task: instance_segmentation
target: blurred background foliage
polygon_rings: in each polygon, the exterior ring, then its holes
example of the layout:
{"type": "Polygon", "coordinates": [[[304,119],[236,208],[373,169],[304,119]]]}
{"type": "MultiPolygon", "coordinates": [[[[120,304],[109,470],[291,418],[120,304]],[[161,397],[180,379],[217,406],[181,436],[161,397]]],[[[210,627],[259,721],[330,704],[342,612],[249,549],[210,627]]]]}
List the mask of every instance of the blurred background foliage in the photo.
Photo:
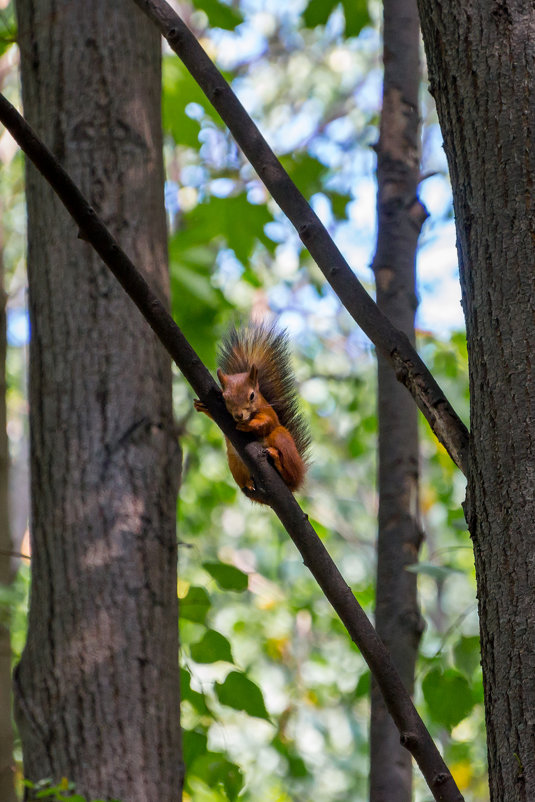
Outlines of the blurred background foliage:
{"type": "MultiPolygon", "coordinates": [[[[270,511],[253,505],[239,493],[227,470],[222,435],[208,419],[193,412],[193,393],[177,372],[174,383],[176,417],[184,454],[183,485],[178,506],[184,745],[187,774],[185,799],[197,802],[286,802],[363,800],[367,797],[369,676],[366,665],[299,558],[295,548],[270,511]]],[[[362,605],[372,614],[376,526],[376,380],[373,348],[342,308],[185,68],[164,48],[163,67],[163,109],[172,306],[176,320],[208,366],[214,369],[217,343],[228,325],[252,316],[275,318],[290,332],[303,407],[313,432],[312,464],[305,489],[298,497],[362,605]]],[[[177,7],[224,73],[297,184],[331,232],[364,284],[373,292],[371,265],[375,236],[374,153],[381,98],[381,4],[375,0],[290,0],[198,0],[177,7]]],[[[418,670],[416,702],[462,789],[474,802],[486,799],[485,748],[475,586],[471,546],[463,516],[464,480],[421,420],[421,502],[426,539],[418,572],[421,603],[426,622],[418,670]]],[[[460,322],[450,193],[439,130],[431,100],[422,86],[423,147],[421,192],[431,214],[423,233],[419,264],[421,296],[418,345],[423,357],[467,423],[468,415],[466,345],[460,322]]],[[[12,530],[15,552],[28,553],[26,370],[27,325],[24,256],[25,222],[22,158],[5,133],[0,137],[2,229],[1,245],[8,295],[8,423],[12,464],[12,530]]],[[[2,589],[0,604],[10,610],[14,662],[23,647],[29,577],[28,560],[18,558],[14,586],[2,589]]],[[[0,0],[0,79],[8,98],[20,102],[11,2],[0,0]]],[[[430,798],[418,774],[415,799],[430,798]]]]}

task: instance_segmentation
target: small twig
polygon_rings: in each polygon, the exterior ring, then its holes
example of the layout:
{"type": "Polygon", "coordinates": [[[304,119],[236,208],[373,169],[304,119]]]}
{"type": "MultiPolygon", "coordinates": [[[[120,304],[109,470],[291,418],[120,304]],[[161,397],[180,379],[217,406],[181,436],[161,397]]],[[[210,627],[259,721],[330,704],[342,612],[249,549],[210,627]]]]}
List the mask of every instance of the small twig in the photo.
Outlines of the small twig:
{"type": "Polygon", "coordinates": [[[440,175],[440,172],[436,170],[431,170],[433,171],[427,171],[423,173],[420,174],[419,179],[419,183],[421,183],[428,179],[437,175],[440,175]]]}
{"type": "Polygon", "coordinates": [[[399,380],[408,388],[438,439],[446,449],[455,463],[466,476],[468,463],[468,431],[432,375],[404,333],[398,330],[380,310],[361,284],[324,226],[283,168],[268,144],[230,87],[184,22],[165,0],[134,0],[137,6],[153,21],[174,51],[179,57],[228,127],[240,147],[277,203],[296,229],[304,245],[352,317],[393,367],[399,380]]]}
{"type": "Polygon", "coordinates": [[[0,549],[0,555],[11,557],[15,557],[31,561],[31,556],[17,551],[11,550],[6,550],[0,549]]]}

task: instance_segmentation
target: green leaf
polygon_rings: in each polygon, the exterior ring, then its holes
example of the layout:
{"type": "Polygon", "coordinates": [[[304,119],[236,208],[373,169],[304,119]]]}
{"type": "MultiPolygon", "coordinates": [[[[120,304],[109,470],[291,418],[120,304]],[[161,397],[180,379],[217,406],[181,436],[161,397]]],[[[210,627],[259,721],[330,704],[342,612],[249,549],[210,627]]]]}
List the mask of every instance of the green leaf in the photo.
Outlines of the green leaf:
{"type": "Polygon", "coordinates": [[[355,694],[357,698],[361,698],[369,695],[371,687],[371,676],[370,671],[365,671],[359,678],[356,689],[355,694]]]}
{"type": "Polygon", "coordinates": [[[470,713],[474,705],[474,700],[469,683],[464,675],[454,669],[448,669],[443,672],[438,666],[427,673],[422,683],[422,690],[430,713],[434,721],[450,729],[454,727],[470,713]]]}
{"type": "Polygon", "coordinates": [[[316,519],[310,517],[310,522],[316,532],[321,539],[324,540],[328,539],[330,533],[330,529],[316,519]]]}
{"type": "Polygon", "coordinates": [[[232,802],[237,798],[243,787],[244,782],[242,773],[238,766],[225,758],[221,753],[207,752],[196,760],[190,771],[201,778],[210,787],[214,787],[222,785],[228,798],[232,802]]]}
{"type": "Polygon", "coordinates": [[[210,713],[205,700],[204,694],[194,690],[191,687],[191,678],[189,673],[185,668],[180,668],[180,687],[181,701],[188,701],[197,712],[202,715],[209,715],[210,713]]]}
{"type": "Polygon", "coordinates": [[[339,0],[310,0],[303,13],[303,19],[305,27],[312,28],[318,25],[322,25],[326,24],[334,8],[339,4],[339,0]]]}
{"type": "Polygon", "coordinates": [[[192,644],[190,648],[192,659],[199,663],[213,663],[219,661],[233,662],[231,647],[229,641],[220,633],[209,628],[198,643],[192,644]]]}
{"type": "MultiPolygon", "coordinates": [[[[250,204],[245,194],[228,198],[211,198],[182,216],[182,228],[172,236],[169,245],[172,311],[174,316],[184,333],[203,361],[213,365],[215,354],[214,332],[231,307],[222,290],[214,286],[212,279],[218,248],[226,245],[233,249],[242,264],[247,264],[258,242],[262,242],[266,248],[273,252],[274,244],[264,233],[264,225],[273,219],[266,206],[250,204]]],[[[249,282],[252,275],[249,270],[249,282]]]]}
{"type": "Polygon", "coordinates": [[[455,645],[454,652],[455,666],[470,678],[478,667],[480,663],[480,640],[478,636],[462,636],[455,645]]]}
{"type": "Polygon", "coordinates": [[[188,793],[188,797],[196,802],[228,802],[228,798],[221,786],[217,787],[211,786],[198,776],[191,771],[185,776],[185,789],[188,793]]]}
{"type": "Polygon", "coordinates": [[[190,730],[184,729],[182,742],[183,750],[183,759],[187,770],[191,766],[198,757],[205,754],[207,750],[207,735],[196,730],[190,730]]]}
{"type": "Polygon", "coordinates": [[[371,22],[368,10],[367,0],[341,0],[345,18],[345,37],[351,37],[358,36],[363,28],[371,22]]]}
{"type": "Polygon", "coordinates": [[[189,103],[195,103],[199,105],[215,124],[221,127],[223,124],[197,83],[185,67],[173,54],[172,56],[164,56],[162,63],[162,83],[163,87],[162,104],[162,122],[164,132],[171,134],[176,144],[199,148],[198,134],[200,130],[200,122],[188,116],[185,109],[189,103]]]}
{"type": "Polygon", "coordinates": [[[2,55],[17,41],[17,28],[14,9],[14,2],[11,2],[7,7],[2,9],[0,13],[0,55],[2,55]]]}
{"type": "Polygon", "coordinates": [[[215,580],[220,587],[225,590],[243,591],[247,589],[248,585],[248,575],[243,572],[234,566],[220,562],[214,563],[205,562],[203,567],[215,580]]]}
{"type": "Polygon", "coordinates": [[[186,596],[180,601],[179,606],[180,617],[187,620],[201,623],[205,622],[206,616],[211,604],[207,591],[203,588],[198,586],[191,586],[186,596]]]}
{"type": "Polygon", "coordinates": [[[228,30],[234,30],[239,23],[243,22],[243,16],[237,9],[229,6],[216,0],[193,0],[193,4],[196,8],[205,12],[208,18],[210,26],[217,27],[228,30]]]}
{"type": "Polygon", "coordinates": [[[309,772],[304,761],[296,752],[292,742],[289,742],[278,735],[272,740],[272,745],[276,750],[280,754],[287,760],[290,776],[297,778],[301,778],[309,776],[309,772]]]}
{"type": "Polygon", "coordinates": [[[259,687],[242,673],[233,671],[229,674],[223,683],[215,683],[215,691],[218,698],[221,703],[234,709],[244,711],[250,715],[270,721],[270,718],[265,706],[262,693],[259,687]]]}
{"type": "Polygon", "coordinates": [[[453,509],[449,509],[447,513],[447,518],[448,526],[463,532],[467,531],[467,525],[465,517],[462,510],[463,509],[455,508],[453,509]]]}
{"type": "MultiPolygon", "coordinates": [[[[213,286],[212,277],[216,255],[216,249],[199,243],[197,235],[189,238],[189,244],[184,243],[184,232],[179,232],[171,238],[169,245],[171,289],[171,299],[173,315],[202,360],[209,364],[214,364],[215,352],[214,331],[220,319],[230,307],[222,291],[213,286]]],[[[204,235],[210,238],[205,241],[214,241],[215,235],[209,236],[206,231],[204,235]]]]}
{"type": "Polygon", "coordinates": [[[284,168],[288,173],[302,194],[307,198],[317,191],[321,188],[321,177],[327,173],[327,169],[325,165],[317,159],[304,152],[299,152],[294,154],[282,156],[280,160],[284,168]]]}
{"type": "Polygon", "coordinates": [[[326,192],[330,200],[333,214],[338,220],[343,220],[347,218],[346,211],[347,206],[352,199],[351,195],[333,192],[326,192]]]}
{"type": "Polygon", "coordinates": [[[371,22],[368,10],[367,0],[310,0],[303,14],[303,20],[306,27],[310,28],[320,25],[325,25],[334,10],[341,3],[344,12],[345,22],[345,36],[348,37],[358,36],[362,29],[371,22]]]}
{"type": "Polygon", "coordinates": [[[245,193],[237,195],[221,198],[213,196],[207,201],[200,204],[183,216],[183,229],[174,236],[179,252],[193,245],[203,245],[220,236],[235,253],[237,258],[245,266],[259,240],[272,252],[276,245],[264,234],[264,226],[274,219],[265,204],[253,204],[248,201],[245,193]]]}

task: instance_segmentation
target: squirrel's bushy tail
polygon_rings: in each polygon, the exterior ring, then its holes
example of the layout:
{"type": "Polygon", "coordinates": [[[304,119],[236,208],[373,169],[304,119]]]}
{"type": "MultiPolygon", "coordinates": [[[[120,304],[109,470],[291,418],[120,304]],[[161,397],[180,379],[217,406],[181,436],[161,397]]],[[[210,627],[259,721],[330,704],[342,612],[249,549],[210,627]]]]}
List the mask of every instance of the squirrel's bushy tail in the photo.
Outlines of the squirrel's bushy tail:
{"type": "Polygon", "coordinates": [[[232,327],[221,343],[218,355],[218,365],[225,374],[246,373],[254,363],[258,370],[260,392],[274,409],[282,425],[291,433],[300,456],[306,461],[311,440],[308,427],[299,409],[297,389],[291,365],[287,331],[279,331],[273,326],[250,323],[240,328],[232,327]]]}

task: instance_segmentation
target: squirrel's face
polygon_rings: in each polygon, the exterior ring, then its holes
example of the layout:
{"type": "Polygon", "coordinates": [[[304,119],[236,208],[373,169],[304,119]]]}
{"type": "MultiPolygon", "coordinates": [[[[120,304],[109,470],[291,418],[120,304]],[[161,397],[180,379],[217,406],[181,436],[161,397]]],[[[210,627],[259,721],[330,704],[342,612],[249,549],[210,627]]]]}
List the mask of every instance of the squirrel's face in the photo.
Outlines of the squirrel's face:
{"type": "Polygon", "coordinates": [[[233,417],[236,422],[248,421],[255,415],[259,407],[259,402],[261,398],[258,383],[257,367],[253,365],[249,372],[236,374],[225,374],[219,369],[217,373],[223,392],[223,398],[228,411],[233,417]]]}

